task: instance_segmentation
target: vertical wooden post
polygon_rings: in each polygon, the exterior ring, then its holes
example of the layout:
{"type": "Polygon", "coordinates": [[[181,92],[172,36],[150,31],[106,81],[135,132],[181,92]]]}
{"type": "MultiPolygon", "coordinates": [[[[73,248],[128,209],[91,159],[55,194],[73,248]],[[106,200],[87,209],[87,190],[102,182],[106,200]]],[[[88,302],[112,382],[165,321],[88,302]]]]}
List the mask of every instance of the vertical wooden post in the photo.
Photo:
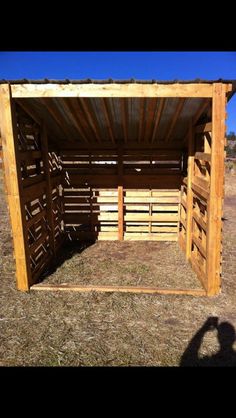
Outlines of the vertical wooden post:
{"type": "Polygon", "coordinates": [[[123,202],[124,204],[123,191],[123,148],[120,146],[118,149],[118,240],[122,241],[124,237],[123,225],[124,223],[124,207],[123,202]]]}
{"type": "Polygon", "coordinates": [[[21,199],[22,193],[21,169],[19,164],[16,125],[13,104],[11,98],[10,86],[7,84],[2,84],[0,87],[0,107],[2,127],[1,126],[4,166],[5,173],[4,173],[7,192],[9,210],[11,222],[13,240],[16,266],[16,273],[17,289],[24,291],[28,291],[31,284],[32,276],[31,274],[29,249],[27,243],[27,232],[24,206],[21,199]]]}
{"type": "Polygon", "coordinates": [[[186,260],[190,259],[191,255],[192,239],[192,227],[193,205],[193,200],[192,183],[194,172],[194,139],[193,132],[192,119],[190,122],[188,134],[188,164],[187,187],[187,210],[186,233],[186,260]]]}
{"type": "Polygon", "coordinates": [[[55,240],[55,225],[53,211],[52,192],[52,188],[50,172],[49,160],[48,141],[46,127],[44,123],[43,124],[41,133],[42,151],[42,156],[44,169],[44,173],[46,184],[46,194],[47,208],[46,206],[47,213],[47,217],[49,225],[50,230],[49,232],[50,248],[52,252],[54,260],[55,258],[56,253],[55,240]]]}
{"type": "Polygon", "coordinates": [[[224,175],[224,153],[225,131],[225,85],[220,83],[213,83],[213,90],[212,115],[212,134],[211,157],[210,195],[209,196],[207,211],[207,261],[206,265],[207,279],[207,292],[208,296],[217,294],[220,289],[220,273],[221,251],[222,206],[224,175]]]}

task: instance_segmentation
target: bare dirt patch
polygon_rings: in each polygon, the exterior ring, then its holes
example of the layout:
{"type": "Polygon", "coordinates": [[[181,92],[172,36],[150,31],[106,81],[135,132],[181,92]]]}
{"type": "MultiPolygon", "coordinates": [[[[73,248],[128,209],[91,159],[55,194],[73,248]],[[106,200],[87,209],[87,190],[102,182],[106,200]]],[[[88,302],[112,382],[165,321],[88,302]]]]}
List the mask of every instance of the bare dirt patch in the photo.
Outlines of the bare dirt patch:
{"type": "MultiPolygon", "coordinates": [[[[90,294],[41,292],[21,293],[15,289],[14,269],[10,229],[5,201],[1,191],[0,200],[0,365],[14,366],[18,365],[25,366],[128,366],[132,365],[149,366],[179,365],[182,355],[195,333],[200,329],[207,318],[213,316],[219,318],[219,322],[228,321],[236,328],[236,245],[235,241],[236,225],[236,208],[232,201],[227,204],[227,196],[236,198],[236,176],[226,175],[226,197],[224,213],[223,240],[223,267],[222,292],[219,296],[210,298],[203,297],[121,294],[115,293],[99,294],[94,292],[90,294]]],[[[199,354],[203,356],[215,352],[219,347],[215,331],[205,335],[199,354]]],[[[119,251],[113,260],[123,262],[133,244],[128,242],[125,252],[119,251]]],[[[156,243],[151,243],[147,256],[152,258],[156,243]]],[[[184,265],[180,274],[189,276],[189,271],[184,265]]],[[[176,276],[177,269],[172,268],[172,274],[176,276]]],[[[166,264],[171,263],[171,257],[166,264]]],[[[145,273],[142,277],[146,280],[145,273]]]]}

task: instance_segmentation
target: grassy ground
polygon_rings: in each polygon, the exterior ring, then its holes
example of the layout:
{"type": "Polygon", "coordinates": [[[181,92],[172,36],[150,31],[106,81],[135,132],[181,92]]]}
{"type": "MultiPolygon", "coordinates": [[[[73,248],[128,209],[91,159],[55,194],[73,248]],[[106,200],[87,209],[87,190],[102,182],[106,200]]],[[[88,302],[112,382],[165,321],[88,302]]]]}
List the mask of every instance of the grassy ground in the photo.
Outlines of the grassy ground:
{"type": "Polygon", "coordinates": [[[86,246],[82,243],[77,242],[65,245],[59,261],[59,267],[44,278],[43,283],[69,283],[87,285],[107,285],[156,286],[162,288],[200,288],[199,282],[195,274],[185,260],[184,254],[180,249],[177,242],[140,242],[99,241],[86,246]],[[183,266],[185,273],[183,276],[183,266]]]}
{"type": "MultiPolygon", "coordinates": [[[[218,297],[164,296],[138,295],[113,293],[101,294],[94,293],[88,294],[71,293],[33,292],[26,294],[19,292],[15,289],[14,268],[9,222],[0,181],[0,304],[0,365],[55,366],[128,366],[132,365],[149,366],[179,366],[182,356],[194,335],[209,317],[218,317],[220,323],[227,321],[236,328],[236,311],[235,307],[236,297],[236,265],[235,261],[236,249],[235,241],[236,223],[236,176],[226,175],[226,193],[224,219],[223,260],[223,279],[222,292],[218,297]]],[[[192,273],[180,259],[177,268],[173,270],[172,258],[164,262],[164,251],[159,259],[171,278],[171,274],[181,280],[192,280],[192,273]]],[[[197,356],[211,355],[219,350],[217,331],[213,330],[204,334],[201,338],[201,346],[197,356]]],[[[129,266],[124,263],[124,253],[117,248],[117,258],[128,277],[138,277],[144,280],[147,276],[145,268],[137,272],[135,265],[140,267],[142,251],[140,246],[137,261],[129,266]]],[[[221,364],[231,365],[230,354],[228,358],[222,357],[221,364]]],[[[152,249],[145,256],[154,257],[154,243],[150,243],[152,249]]],[[[90,247],[81,254],[87,258],[86,251],[94,251],[94,247],[90,247]]],[[[130,252],[131,243],[127,243],[126,254],[130,252]]],[[[135,252],[129,256],[135,260],[135,252]]],[[[79,268],[79,256],[75,270],[79,268]]],[[[125,273],[119,270],[120,278],[125,273]]],[[[230,329],[228,329],[228,339],[230,339],[230,329]]],[[[62,272],[66,265],[61,265],[62,272]]],[[[114,250],[110,258],[114,257],[114,250]]],[[[104,264],[106,258],[103,253],[104,264]]],[[[69,265],[72,259],[68,258],[69,265]]],[[[59,270],[53,274],[59,274],[59,270]]],[[[107,249],[111,248],[112,242],[107,249]]]]}

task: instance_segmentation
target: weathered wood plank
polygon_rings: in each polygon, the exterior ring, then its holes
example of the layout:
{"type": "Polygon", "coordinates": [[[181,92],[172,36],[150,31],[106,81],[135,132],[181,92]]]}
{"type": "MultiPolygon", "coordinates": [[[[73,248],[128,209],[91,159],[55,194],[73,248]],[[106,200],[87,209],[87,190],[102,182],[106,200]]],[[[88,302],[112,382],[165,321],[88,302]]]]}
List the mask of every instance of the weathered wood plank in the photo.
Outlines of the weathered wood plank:
{"type": "Polygon", "coordinates": [[[209,195],[209,190],[207,190],[205,189],[195,182],[196,179],[196,177],[192,183],[192,187],[193,191],[197,194],[202,198],[206,200],[208,199],[209,195]]]}
{"type": "Polygon", "coordinates": [[[213,84],[212,127],[212,142],[211,165],[210,192],[207,210],[208,215],[207,228],[207,295],[214,295],[219,292],[221,279],[220,274],[221,248],[222,208],[224,174],[224,149],[225,127],[225,86],[219,83],[213,84]]]}
{"type": "Polygon", "coordinates": [[[204,161],[211,162],[211,154],[207,153],[200,152],[196,152],[195,155],[195,159],[203,160],[204,161]]]}
{"type": "Polygon", "coordinates": [[[171,135],[177,122],[178,118],[180,115],[186,100],[181,98],[178,103],[172,119],[170,125],[167,129],[168,129],[167,132],[165,139],[166,142],[170,141],[171,135]]]}
{"type": "Polygon", "coordinates": [[[8,201],[11,222],[16,266],[16,272],[17,288],[20,290],[25,291],[29,290],[32,278],[30,267],[28,246],[27,242],[26,221],[23,203],[21,197],[22,188],[21,177],[21,172],[19,162],[19,152],[18,150],[16,124],[13,104],[11,98],[11,94],[9,85],[3,83],[0,87],[0,110],[2,122],[1,130],[4,162],[5,176],[5,180],[7,189],[8,201]]]}
{"type": "Polygon", "coordinates": [[[191,256],[192,236],[192,224],[193,202],[193,197],[192,184],[194,173],[194,139],[192,121],[191,119],[189,127],[188,140],[188,166],[187,189],[187,202],[186,207],[187,211],[186,232],[186,257],[187,261],[191,256]]]}
{"type": "Polygon", "coordinates": [[[206,296],[204,289],[163,289],[155,287],[125,286],[110,286],[88,285],[87,286],[72,284],[59,284],[61,285],[54,284],[50,284],[41,284],[33,285],[30,290],[53,291],[66,291],[87,292],[91,292],[95,291],[100,292],[112,292],[135,293],[162,294],[169,294],[199,296],[206,296]]]}
{"type": "Polygon", "coordinates": [[[49,83],[47,84],[12,84],[11,86],[13,98],[18,98],[29,97],[33,98],[40,97],[123,97],[162,97],[181,97],[194,97],[207,98],[212,97],[212,83],[195,83],[183,84],[179,83],[171,84],[156,84],[158,83],[148,84],[131,83],[123,84],[114,83],[104,84],[55,84],[49,83]]]}
{"type": "Polygon", "coordinates": [[[177,241],[178,239],[178,237],[177,232],[175,233],[129,233],[125,233],[124,236],[124,240],[127,241],[177,241]]]}

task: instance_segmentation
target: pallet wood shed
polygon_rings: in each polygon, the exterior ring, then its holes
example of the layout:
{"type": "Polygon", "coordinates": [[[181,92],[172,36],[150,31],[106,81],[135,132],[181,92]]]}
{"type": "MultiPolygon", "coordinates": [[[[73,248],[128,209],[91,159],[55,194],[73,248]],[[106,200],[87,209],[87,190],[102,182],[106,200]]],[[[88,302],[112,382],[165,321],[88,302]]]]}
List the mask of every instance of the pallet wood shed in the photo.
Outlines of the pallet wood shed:
{"type": "Polygon", "coordinates": [[[5,182],[13,236],[16,267],[17,289],[24,291],[35,289],[66,289],[84,291],[90,290],[157,293],[176,293],[202,295],[215,295],[220,291],[221,279],[221,240],[224,173],[225,122],[225,105],[236,90],[236,82],[227,80],[182,82],[101,81],[48,81],[2,81],[0,85],[0,116],[5,182]],[[44,271],[57,260],[57,254],[69,239],[133,240],[147,240],[176,241],[186,255],[201,284],[197,289],[179,289],[97,286],[58,286],[39,283],[44,271]]]}

